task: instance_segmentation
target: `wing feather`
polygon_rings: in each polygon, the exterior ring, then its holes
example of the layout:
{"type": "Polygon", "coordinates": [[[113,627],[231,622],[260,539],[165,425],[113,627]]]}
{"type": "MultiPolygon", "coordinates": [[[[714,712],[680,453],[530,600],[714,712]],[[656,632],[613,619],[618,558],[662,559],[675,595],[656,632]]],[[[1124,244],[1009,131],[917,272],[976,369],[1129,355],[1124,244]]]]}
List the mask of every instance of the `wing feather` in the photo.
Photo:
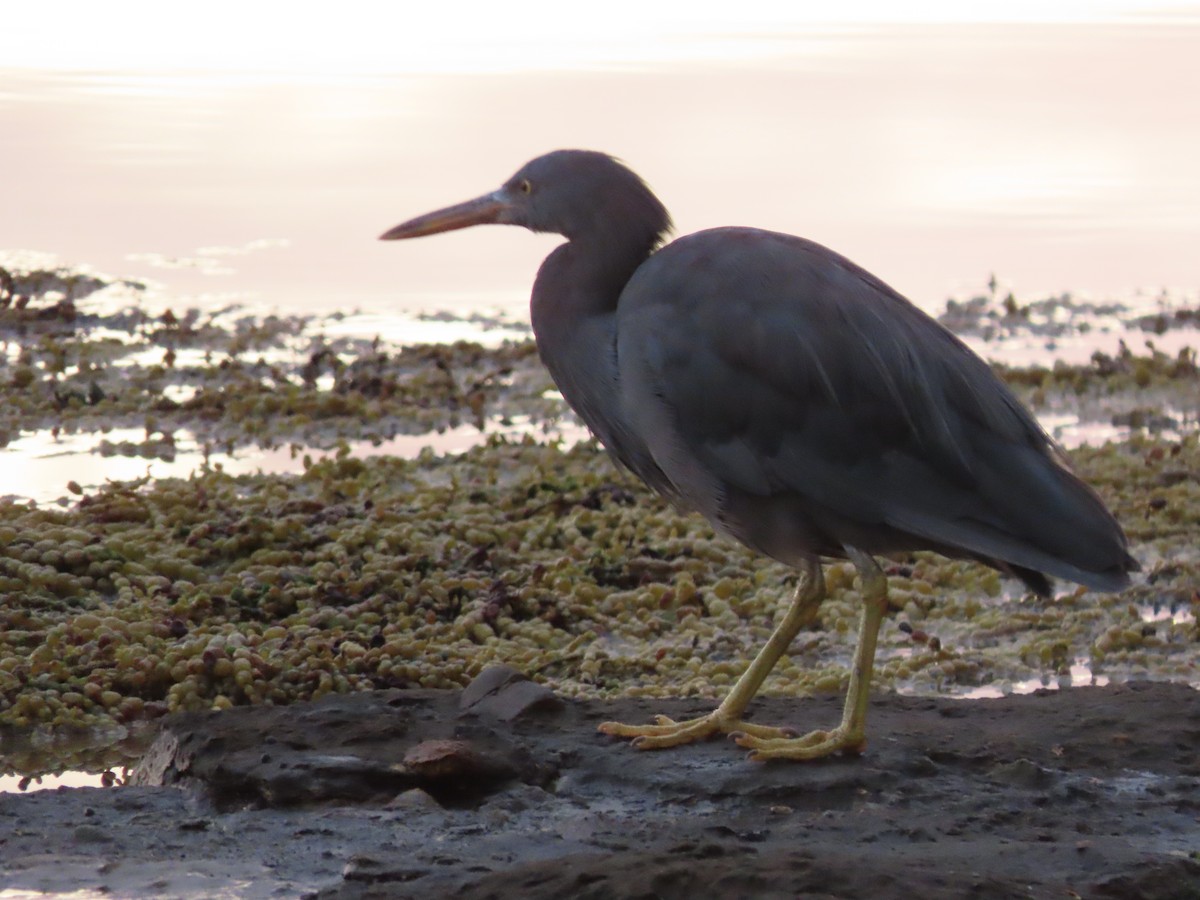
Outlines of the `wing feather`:
{"type": "Polygon", "coordinates": [[[811,536],[810,555],[875,536],[874,552],[928,546],[1002,561],[1079,580],[1126,559],[1121,531],[1094,493],[1070,474],[1051,439],[983,362],[959,340],[887,286],[836,253],[799,238],[751,229],[718,229],[682,238],[651,257],[625,288],[618,310],[618,363],[624,414],[680,497],[744,541],[755,530],[753,498],[786,500],[790,515],[809,518],[800,532],[811,536]]]}

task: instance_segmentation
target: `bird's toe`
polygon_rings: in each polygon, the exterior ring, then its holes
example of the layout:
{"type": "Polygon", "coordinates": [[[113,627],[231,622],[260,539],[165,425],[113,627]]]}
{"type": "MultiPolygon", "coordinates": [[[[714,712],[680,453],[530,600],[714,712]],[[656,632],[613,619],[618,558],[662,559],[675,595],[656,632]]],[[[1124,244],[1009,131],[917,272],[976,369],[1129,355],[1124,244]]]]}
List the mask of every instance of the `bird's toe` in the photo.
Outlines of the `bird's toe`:
{"type": "Polygon", "coordinates": [[[738,736],[737,743],[749,749],[748,760],[765,761],[773,759],[811,760],[841,753],[856,755],[862,753],[866,745],[865,737],[861,734],[851,732],[839,727],[829,731],[814,731],[800,737],[773,739],[762,739],[749,735],[738,736]]]}

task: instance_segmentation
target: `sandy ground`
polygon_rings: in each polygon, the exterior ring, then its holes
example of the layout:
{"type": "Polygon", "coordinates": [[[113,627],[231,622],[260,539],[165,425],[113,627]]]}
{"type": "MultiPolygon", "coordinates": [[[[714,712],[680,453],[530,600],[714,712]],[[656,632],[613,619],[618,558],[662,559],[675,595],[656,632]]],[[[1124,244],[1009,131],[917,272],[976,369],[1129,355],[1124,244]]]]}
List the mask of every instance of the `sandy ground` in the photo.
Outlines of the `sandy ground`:
{"type": "MultiPolygon", "coordinates": [[[[1200,898],[1200,694],[1182,685],[1146,683],[1056,691],[984,701],[879,696],[872,701],[869,750],[862,756],[802,764],[754,764],[724,739],[660,752],[640,752],[595,732],[598,721],[702,714],[704,701],[564,701],[508,670],[492,668],[464,691],[394,690],[328,697],[311,704],[171,716],[129,786],[0,795],[0,885],[6,898],[44,892],[117,897],[530,898],[836,897],[841,898],[1200,898]]],[[[755,719],[805,728],[835,722],[841,699],[831,696],[797,701],[775,698],[754,704],[755,719]]]]}

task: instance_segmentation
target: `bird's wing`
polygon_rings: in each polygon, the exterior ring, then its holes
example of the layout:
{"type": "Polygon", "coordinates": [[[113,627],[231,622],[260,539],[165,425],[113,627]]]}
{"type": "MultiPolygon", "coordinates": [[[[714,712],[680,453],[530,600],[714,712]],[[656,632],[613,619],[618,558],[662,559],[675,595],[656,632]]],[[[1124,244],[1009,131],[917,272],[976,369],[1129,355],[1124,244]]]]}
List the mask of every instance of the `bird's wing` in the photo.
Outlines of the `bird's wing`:
{"type": "Polygon", "coordinates": [[[628,283],[618,309],[618,364],[625,415],[681,495],[718,524],[729,514],[729,495],[743,497],[741,516],[754,515],[753,498],[791,498],[833,546],[865,542],[864,536],[903,533],[916,538],[913,543],[952,548],[1054,573],[1053,556],[1079,554],[1077,537],[1054,538],[1054,529],[1088,528],[1100,502],[1066,470],[1042,428],[964,344],[873,276],[829,250],[799,238],[749,229],[717,229],[681,239],[653,256],[628,283]]]}

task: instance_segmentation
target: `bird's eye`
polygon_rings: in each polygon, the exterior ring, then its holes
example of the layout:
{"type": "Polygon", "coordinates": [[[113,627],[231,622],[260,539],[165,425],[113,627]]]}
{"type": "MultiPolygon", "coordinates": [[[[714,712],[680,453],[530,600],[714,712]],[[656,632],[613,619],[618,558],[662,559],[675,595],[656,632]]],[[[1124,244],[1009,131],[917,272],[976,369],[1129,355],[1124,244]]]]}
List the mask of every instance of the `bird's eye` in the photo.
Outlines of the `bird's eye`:
{"type": "Polygon", "coordinates": [[[527,179],[522,179],[519,185],[519,188],[522,193],[527,195],[531,193],[532,189],[532,183],[527,179]]]}

